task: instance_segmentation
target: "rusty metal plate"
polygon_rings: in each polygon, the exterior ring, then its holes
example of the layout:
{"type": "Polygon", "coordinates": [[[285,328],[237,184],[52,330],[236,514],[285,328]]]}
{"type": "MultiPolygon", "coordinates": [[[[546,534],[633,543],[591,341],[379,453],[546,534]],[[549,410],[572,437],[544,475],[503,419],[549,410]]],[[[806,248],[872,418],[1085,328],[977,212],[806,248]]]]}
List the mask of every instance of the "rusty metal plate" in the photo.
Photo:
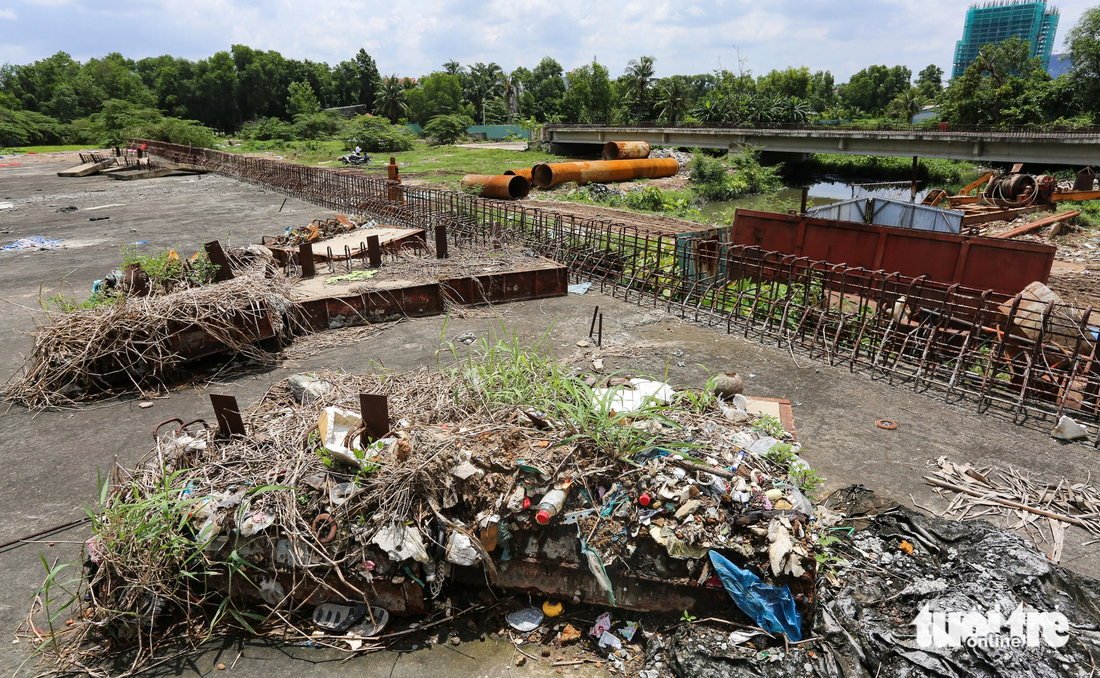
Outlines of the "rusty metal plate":
{"type": "Polygon", "coordinates": [[[469,305],[518,301],[567,295],[568,284],[568,268],[545,259],[553,266],[533,269],[443,280],[441,284],[448,298],[457,303],[469,305]]]}
{"type": "Polygon", "coordinates": [[[925,276],[930,280],[946,283],[959,283],[977,289],[990,289],[1002,294],[1013,295],[1034,281],[1047,282],[1056,247],[1036,243],[918,231],[867,224],[749,210],[738,210],[734,221],[733,242],[784,254],[874,271],[883,270],[914,278],[925,276]]]}

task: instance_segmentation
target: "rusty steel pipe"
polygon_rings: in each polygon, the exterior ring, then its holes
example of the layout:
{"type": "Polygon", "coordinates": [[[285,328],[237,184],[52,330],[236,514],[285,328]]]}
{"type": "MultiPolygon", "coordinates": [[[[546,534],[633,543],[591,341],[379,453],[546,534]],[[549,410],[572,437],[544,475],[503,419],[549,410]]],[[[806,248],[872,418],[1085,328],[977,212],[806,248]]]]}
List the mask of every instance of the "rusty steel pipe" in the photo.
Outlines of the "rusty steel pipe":
{"type": "Polygon", "coordinates": [[[479,187],[481,197],[497,199],[519,199],[527,196],[529,192],[529,181],[520,175],[481,175],[471,174],[463,177],[461,184],[466,188],[479,187]]]}
{"type": "Polygon", "coordinates": [[[544,189],[563,183],[572,181],[581,185],[589,183],[608,183],[626,181],[642,178],[656,178],[672,176],[679,172],[679,162],[669,157],[660,159],[645,159],[539,164],[532,169],[534,185],[544,189]]]}
{"type": "Polygon", "coordinates": [[[517,169],[507,170],[502,174],[507,175],[516,175],[525,178],[528,182],[532,181],[532,168],[524,168],[522,169],[517,169]]]}
{"type": "Polygon", "coordinates": [[[614,160],[643,159],[648,158],[651,149],[649,144],[644,141],[609,141],[603,146],[602,156],[604,160],[614,160]]]}

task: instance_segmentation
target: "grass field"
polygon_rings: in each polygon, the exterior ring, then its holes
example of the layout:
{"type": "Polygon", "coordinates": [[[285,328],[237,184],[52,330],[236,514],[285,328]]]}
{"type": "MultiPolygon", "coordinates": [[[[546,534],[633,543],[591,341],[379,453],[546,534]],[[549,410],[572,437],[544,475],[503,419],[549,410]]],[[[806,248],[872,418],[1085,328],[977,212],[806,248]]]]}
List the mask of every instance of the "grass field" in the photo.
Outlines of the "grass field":
{"type": "MultiPolygon", "coordinates": [[[[405,152],[371,154],[373,164],[363,168],[367,173],[385,175],[385,166],[392,155],[401,166],[402,177],[431,182],[459,181],[464,174],[499,174],[509,169],[530,168],[534,163],[560,161],[564,158],[539,151],[524,152],[490,148],[482,149],[461,148],[454,146],[435,146],[418,142],[413,150],[405,152]]],[[[342,166],[336,159],[345,153],[342,141],[309,141],[305,142],[255,142],[245,145],[237,144],[220,149],[231,152],[248,153],[270,152],[288,161],[304,164],[337,167],[342,166]]]]}
{"type": "Polygon", "coordinates": [[[94,150],[94,147],[90,147],[86,145],[60,145],[56,146],[39,146],[17,147],[10,147],[0,148],[0,155],[5,155],[33,153],[69,152],[87,150],[94,150]]]}

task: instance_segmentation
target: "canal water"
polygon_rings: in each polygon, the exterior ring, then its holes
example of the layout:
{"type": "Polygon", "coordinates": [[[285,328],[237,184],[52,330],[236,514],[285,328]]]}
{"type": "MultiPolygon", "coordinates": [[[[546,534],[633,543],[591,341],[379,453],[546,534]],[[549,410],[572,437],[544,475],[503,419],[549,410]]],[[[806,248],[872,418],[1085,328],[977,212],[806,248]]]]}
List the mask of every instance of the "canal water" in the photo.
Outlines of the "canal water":
{"type": "MultiPolygon", "coordinates": [[[[910,186],[907,182],[901,183],[891,183],[852,184],[838,181],[822,180],[810,185],[808,207],[820,206],[854,198],[871,198],[878,197],[906,201],[910,199],[910,186]]],[[[785,212],[789,210],[799,210],[801,203],[802,188],[786,188],[775,193],[754,195],[733,200],[709,203],[701,208],[701,213],[708,221],[719,222],[732,218],[735,210],[739,208],[767,211],[785,212]]],[[[916,199],[919,203],[930,190],[919,185],[916,199]]]]}

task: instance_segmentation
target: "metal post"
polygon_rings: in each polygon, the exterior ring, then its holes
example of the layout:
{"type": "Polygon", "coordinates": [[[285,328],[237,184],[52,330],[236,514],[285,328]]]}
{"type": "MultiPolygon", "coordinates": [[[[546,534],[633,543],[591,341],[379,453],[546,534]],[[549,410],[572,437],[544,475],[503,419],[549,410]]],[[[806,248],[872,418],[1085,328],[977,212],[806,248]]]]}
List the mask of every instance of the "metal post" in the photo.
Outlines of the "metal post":
{"type": "Polygon", "coordinates": [[[603,313],[599,314],[597,344],[598,347],[602,347],[602,340],[603,318],[603,313]]]}
{"type": "Polygon", "coordinates": [[[315,263],[311,243],[306,242],[299,244],[299,264],[301,268],[303,278],[312,278],[315,274],[315,263]]]}
{"type": "Polygon", "coordinates": [[[381,267],[381,252],[379,236],[377,235],[372,235],[367,238],[367,243],[369,262],[370,268],[377,268],[381,267]]]}
{"type": "Polygon", "coordinates": [[[445,225],[438,225],[435,230],[436,248],[436,253],[437,259],[444,259],[448,257],[447,229],[445,225]]]}
{"type": "Polygon", "coordinates": [[[360,437],[360,447],[365,448],[372,442],[385,437],[390,431],[389,424],[388,401],[387,396],[383,395],[360,393],[361,416],[364,426],[364,430],[360,437]]]}
{"type": "Polygon", "coordinates": [[[234,277],[227,258],[218,240],[215,240],[205,243],[204,248],[211,263],[219,266],[214,276],[215,282],[220,282],[230,280],[234,277]]]}
{"type": "Polygon", "coordinates": [[[801,203],[800,214],[805,214],[807,209],[809,186],[803,186],[802,188],[801,203]]]}
{"type": "Polygon", "coordinates": [[[918,156],[914,156],[913,155],[911,188],[911,203],[915,203],[915,199],[917,194],[917,188],[918,174],[919,160],[918,156]]]}
{"type": "Polygon", "coordinates": [[[224,439],[234,436],[242,436],[246,435],[245,427],[235,397],[230,395],[210,394],[211,401],[218,423],[218,437],[224,439]]]}
{"type": "Polygon", "coordinates": [[[591,339],[595,331],[597,319],[599,312],[599,308],[597,304],[594,311],[590,327],[589,338],[591,339]]]}

